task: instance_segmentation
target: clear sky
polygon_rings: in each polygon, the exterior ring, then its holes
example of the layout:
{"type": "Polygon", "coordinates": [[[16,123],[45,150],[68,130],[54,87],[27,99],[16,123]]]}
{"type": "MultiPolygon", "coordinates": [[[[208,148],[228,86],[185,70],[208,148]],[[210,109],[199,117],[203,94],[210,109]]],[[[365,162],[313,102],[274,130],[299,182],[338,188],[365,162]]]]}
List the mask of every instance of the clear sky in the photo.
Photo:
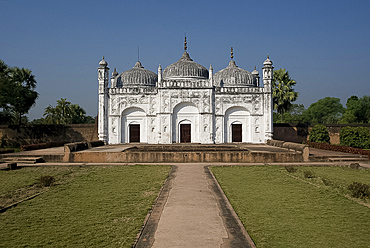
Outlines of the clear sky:
{"type": "Polygon", "coordinates": [[[112,71],[115,67],[119,73],[132,68],[137,60],[140,46],[140,60],[144,67],[156,73],[159,64],[164,68],[178,60],[182,56],[185,31],[188,42],[188,52],[194,61],[208,68],[211,63],[215,72],[226,67],[230,59],[230,47],[234,46],[234,58],[238,66],[250,72],[256,65],[261,74],[262,64],[268,54],[276,69],[286,68],[297,82],[295,90],[299,92],[299,97],[296,103],[304,104],[306,108],[312,103],[327,96],[340,98],[345,106],[346,99],[352,95],[370,95],[369,63],[370,51],[370,0],[320,0],[300,1],[294,0],[234,1],[204,0],[176,1],[145,1],[113,1],[91,0],[87,1],[19,0],[0,0],[0,59],[10,66],[30,68],[37,79],[37,91],[41,95],[28,115],[30,120],[42,117],[44,109],[50,104],[55,106],[57,99],[64,98],[83,107],[90,116],[97,116],[97,66],[103,55],[112,71]]]}

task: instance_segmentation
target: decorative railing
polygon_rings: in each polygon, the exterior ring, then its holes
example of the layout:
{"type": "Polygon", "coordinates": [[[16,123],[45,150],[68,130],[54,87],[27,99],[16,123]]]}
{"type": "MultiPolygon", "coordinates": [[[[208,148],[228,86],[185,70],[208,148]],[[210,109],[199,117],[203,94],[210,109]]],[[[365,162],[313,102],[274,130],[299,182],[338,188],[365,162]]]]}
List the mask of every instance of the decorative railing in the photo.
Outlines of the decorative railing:
{"type": "Polygon", "coordinates": [[[109,91],[110,94],[156,94],[157,92],[157,87],[133,87],[127,88],[129,87],[126,87],[122,88],[110,88],[109,91]]]}
{"type": "Polygon", "coordinates": [[[158,87],[161,88],[211,88],[212,86],[209,80],[201,80],[197,79],[196,81],[188,80],[178,80],[180,81],[174,80],[165,80],[159,83],[158,82],[158,87]]]}
{"type": "Polygon", "coordinates": [[[230,94],[237,94],[254,93],[261,93],[265,90],[264,89],[263,87],[216,87],[215,89],[215,93],[217,94],[221,94],[225,93],[230,94]]]}

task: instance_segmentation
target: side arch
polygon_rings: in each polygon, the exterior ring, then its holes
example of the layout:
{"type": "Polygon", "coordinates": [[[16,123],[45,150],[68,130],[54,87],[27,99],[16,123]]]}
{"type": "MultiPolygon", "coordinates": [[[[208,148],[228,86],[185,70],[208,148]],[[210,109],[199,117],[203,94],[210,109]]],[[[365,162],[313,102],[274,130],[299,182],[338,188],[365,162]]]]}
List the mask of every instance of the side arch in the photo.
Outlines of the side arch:
{"type": "Polygon", "coordinates": [[[121,118],[122,121],[121,126],[121,143],[129,143],[132,137],[129,135],[139,135],[138,139],[134,138],[135,142],[147,142],[147,119],[146,114],[144,110],[138,107],[130,107],[125,109],[122,113],[121,118]],[[131,132],[135,132],[135,134],[133,133],[131,132]],[[135,130],[137,131],[132,131],[135,130]]]}

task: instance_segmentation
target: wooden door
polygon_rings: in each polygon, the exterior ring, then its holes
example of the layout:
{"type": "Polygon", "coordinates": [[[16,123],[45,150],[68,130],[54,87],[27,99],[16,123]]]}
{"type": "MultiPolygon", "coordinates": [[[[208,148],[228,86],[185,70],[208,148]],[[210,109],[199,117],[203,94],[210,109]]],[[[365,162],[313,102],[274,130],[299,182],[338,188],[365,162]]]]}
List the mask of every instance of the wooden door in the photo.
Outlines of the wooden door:
{"type": "Polygon", "coordinates": [[[232,142],[242,142],[242,124],[232,124],[232,142]]]}
{"type": "Polygon", "coordinates": [[[129,141],[130,143],[135,142],[140,142],[140,125],[138,124],[133,124],[129,125],[129,135],[130,139],[129,141]]]}
{"type": "Polygon", "coordinates": [[[180,124],[180,143],[190,143],[191,141],[191,124],[180,124]]]}

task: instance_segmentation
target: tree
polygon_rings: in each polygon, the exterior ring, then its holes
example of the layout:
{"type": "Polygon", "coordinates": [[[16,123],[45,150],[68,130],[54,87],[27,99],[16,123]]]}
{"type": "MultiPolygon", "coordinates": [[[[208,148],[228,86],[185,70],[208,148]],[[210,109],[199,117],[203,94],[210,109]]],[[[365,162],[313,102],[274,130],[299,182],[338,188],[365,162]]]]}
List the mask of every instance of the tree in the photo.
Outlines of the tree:
{"type": "Polygon", "coordinates": [[[339,98],[330,97],[326,97],[322,99],[321,99],[314,103],[313,102],[305,112],[304,110],[304,116],[305,122],[307,122],[313,124],[328,124],[337,123],[338,121],[341,117],[344,111],[344,107],[343,106],[340,102],[339,98]]]}
{"type": "Polygon", "coordinates": [[[347,107],[340,121],[340,123],[346,124],[351,123],[370,123],[370,96],[366,96],[366,95],[361,98],[358,98],[358,97],[354,95],[347,99],[346,107],[347,107]]]}
{"type": "Polygon", "coordinates": [[[319,124],[314,126],[309,134],[309,139],[311,142],[324,143],[330,143],[330,138],[329,133],[326,127],[327,126],[321,125],[323,124],[319,124]]]}
{"type": "Polygon", "coordinates": [[[273,113],[274,123],[303,123],[304,121],[304,117],[303,112],[304,114],[305,109],[303,104],[292,104],[289,110],[284,113],[281,119],[281,115],[277,113],[273,113]]]}
{"type": "Polygon", "coordinates": [[[86,111],[81,107],[77,104],[71,104],[71,102],[67,101],[66,98],[62,98],[59,100],[57,100],[57,105],[54,107],[50,105],[44,109],[44,120],[45,124],[74,124],[91,123],[92,117],[86,115],[86,111]]]}
{"type": "Polygon", "coordinates": [[[0,60],[0,107],[3,112],[10,110],[21,125],[22,121],[22,115],[27,114],[30,108],[34,105],[37,98],[39,94],[35,91],[36,83],[35,77],[30,69],[14,67],[12,68],[8,67],[4,62],[0,60]]]}
{"type": "Polygon", "coordinates": [[[275,109],[279,115],[280,113],[281,121],[282,123],[283,121],[283,114],[288,111],[291,107],[292,106],[292,102],[296,100],[298,96],[298,92],[295,92],[293,88],[296,83],[296,81],[290,78],[289,73],[289,72],[284,69],[280,69],[275,71],[274,70],[273,83],[273,97],[274,111],[275,109]]]}

